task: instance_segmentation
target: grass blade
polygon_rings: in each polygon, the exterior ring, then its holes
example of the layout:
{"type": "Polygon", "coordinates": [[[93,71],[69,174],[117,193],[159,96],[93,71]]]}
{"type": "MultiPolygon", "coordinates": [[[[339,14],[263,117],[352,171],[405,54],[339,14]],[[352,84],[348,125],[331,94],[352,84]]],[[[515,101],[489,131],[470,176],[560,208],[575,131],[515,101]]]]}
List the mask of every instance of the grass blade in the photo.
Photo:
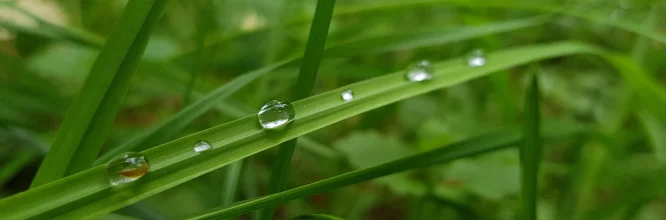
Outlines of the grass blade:
{"type": "MultiPolygon", "coordinates": [[[[231,217],[260,208],[299,198],[301,198],[349,185],[408,170],[445,163],[457,159],[472,156],[505,148],[519,144],[521,140],[519,129],[511,128],[474,137],[442,147],[437,148],[392,161],[366,168],[357,170],[310,184],[279,193],[258,198],[215,209],[213,211],[191,218],[192,219],[214,219],[231,217]]],[[[572,126],[563,129],[563,126],[550,126],[544,130],[544,136],[550,138],[559,138],[577,134],[584,130],[582,127],[572,126]]]]}
{"type": "Polygon", "coordinates": [[[31,187],[39,186],[52,181],[88,168],[94,161],[102,146],[117,112],[120,108],[125,93],[129,87],[129,83],[146,46],[152,28],[164,10],[167,1],[139,1],[135,0],[128,3],[119,22],[116,30],[111,35],[107,43],[97,59],[80,93],[72,105],[61,127],[59,134],[41,166],[33,182],[31,187]]]}
{"type": "MultiPolygon", "coordinates": [[[[310,96],[315,83],[318,70],[322,59],[333,11],[336,0],[318,0],[314,18],[311,27],[305,53],[301,64],[297,82],[292,94],[292,99],[302,99],[310,96]]],[[[278,155],[272,170],[269,185],[269,193],[281,192],[285,187],[289,174],[289,168],[296,145],[297,139],[295,138],[280,145],[278,155]]],[[[275,208],[271,207],[262,211],[261,218],[267,220],[273,219],[275,208]]]]}
{"type": "MultiPolygon", "coordinates": [[[[168,141],[168,137],[174,137],[184,127],[203,114],[212,108],[218,106],[220,101],[229,96],[241,88],[260,77],[274,70],[294,62],[299,61],[301,57],[284,60],[240,76],[194,102],[164,122],[120,146],[113,149],[103,155],[95,161],[95,165],[103,164],[116,155],[120,153],[136,149],[141,149],[140,146],[145,148],[155,146],[168,141]]],[[[426,46],[450,43],[459,40],[464,40],[489,34],[493,34],[511,31],[536,26],[542,24],[542,22],[536,22],[535,18],[501,22],[485,26],[479,27],[480,31],[474,31],[475,34],[468,34],[463,33],[438,31],[434,34],[423,37],[416,35],[401,35],[397,37],[391,37],[380,47],[352,42],[330,47],[323,52],[326,57],[330,53],[337,56],[344,55],[354,55],[364,51],[354,50],[342,50],[337,48],[343,47],[344,48],[351,44],[370,49],[370,51],[385,51],[396,50],[398,45],[402,49],[410,49],[406,45],[417,46],[426,46]],[[408,43],[416,40],[422,43],[408,43]]],[[[167,65],[151,65],[150,68],[158,68],[164,71],[182,73],[167,65]]],[[[383,38],[377,38],[373,41],[383,41],[383,38]]]]}
{"type": "Polygon", "coordinates": [[[407,98],[455,85],[496,72],[539,60],[582,53],[599,54],[603,51],[590,45],[568,42],[555,43],[517,48],[488,54],[486,59],[493,60],[482,67],[470,67],[464,64],[463,58],[454,59],[434,64],[433,79],[427,83],[412,83],[405,80],[402,72],[390,74],[356,83],[302,100],[293,103],[297,114],[289,129],[276,133],[267,133],[258,125],[256,114],[232,122],[205,130],[142,152],[151,160],[151,171],[132,185],[124,188],[112,188],[109,184],[104,166],[98,166],[79,173],[0,201],[0,206],[4,219],[42,218],[57,216],[64,218],[76,218],[101,215],[150,196],[281,143],[361,113],[407,98]],[[214,148],[205,154],[198,154],[192,151],[192,145],[198,140],[208,140],[214,148]],[[356,90],[354,102],[341,102],[339,93],[348,89],[356,90]],[[53,198],[46,201],[41,198],[53,198]]]}
{"type": "Polygon", "coordinates": [[[11,8],[28,17],[37,23],[37,27],[27,27],[7,21],[0,21],[0,26],[16,32],[21,32],[58,40],[68,41],[98,48],[102,48],[104,45],[104,39],[92,33],[82,30],[69,27],[66,27],[51,23],[16,5],[15,2],[4,2],[0,3],[0,7],[6,7],[11,8]]]}
{"type": "Polygon", "coordinates": [[[534,73],[526,95],[525,109],[525,122],[523,134],[523,142],[519,150],[520,154],[521,168],[521,189],[523,208],[523,215],[524,219],[536,220],[537,216],[537,205],[538,183],[537,181],[541,156],[540,126],[539,94],[538,79],[537,73],[534,73]]]}

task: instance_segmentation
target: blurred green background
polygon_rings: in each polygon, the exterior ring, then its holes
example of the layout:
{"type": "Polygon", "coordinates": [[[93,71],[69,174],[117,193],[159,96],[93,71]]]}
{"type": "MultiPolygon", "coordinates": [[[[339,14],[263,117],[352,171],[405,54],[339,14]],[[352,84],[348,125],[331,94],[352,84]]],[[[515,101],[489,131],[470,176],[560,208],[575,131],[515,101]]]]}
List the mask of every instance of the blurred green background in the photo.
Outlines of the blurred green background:
{"type": "MultiPolygon", "coordinates": [[[[516,68],[397,103],[353,117],[307,135],[313,141],[297,148],[288,182],[289,189],[352,170],[367,167],[521,122],[528,70],[540,73],[543,121],[574,121],[595,127],[595,134],[569,140],[546,143],[541,167],[538,205],[540,219],[666,219],[666,125],[661,117],[643,109],[629,86],[612,66],[595,57],[577,55],[540,62],[538,66],[516,68]]],[[[349,56],[326,57],[322,62],[315,87],[315,94],[373,77],[401,70],[414,61],[425,59],[434,61],[463,56],[475,48],[490,52],[512,47],[574,39],[634,57],[659,85],[663,85],[666,69],[666,47],[661,43],[643,39],[612,24],[624,24],[653,30],[663,39],[666,34],[666,4],[658,0],[516,1],[497,0],[493,1],[338,0],[327,43],[333,45],[370,39],[390,39],[411,34],[452,33],[474,27],[544,15],[549,16],[545,24],[447,44],[427,43],[414,48],[356,52],[349,56]],[[573,16],[565,12],[584,14],[589,17],[573,16]],[[553,13],[550,9],[563,9],[564,13],[553,13]]],[[[172,0],[154,32],[103,151],[113,149],[141,132],[168,118],[187,104],[237,76],[303,53],[316,0],[172,0]]],[[[26,190],[57,132],[68,106],[79,91],[99,51],[98,44],[112,31],[127,1],[119,0],[5,0],[0,2],[0,199],[26,190]]],[[[393,175],[280,205],[276,218],[283,219],[310,213],[326,213],[349,219],[516,219],[520,210],[518,150],[510,149],[447,164],[393,175]]],[[[221,203],[224,171],[213,172],[115,212],[145,219],[173,219],[204,211],[221,203]]],[[[225,99],[220,105],[197,119],[173,139],[254,113],[268,100],[286,98],[297,77],[298,65],[289,65],[264,76],[225,99]]],[[[277,151],[272,149],[244,160],[235,201],[266,194],[270,169],[277,151]]],[[[252,219],[254,215],[243,215],[240,219],[252,219]]]]}

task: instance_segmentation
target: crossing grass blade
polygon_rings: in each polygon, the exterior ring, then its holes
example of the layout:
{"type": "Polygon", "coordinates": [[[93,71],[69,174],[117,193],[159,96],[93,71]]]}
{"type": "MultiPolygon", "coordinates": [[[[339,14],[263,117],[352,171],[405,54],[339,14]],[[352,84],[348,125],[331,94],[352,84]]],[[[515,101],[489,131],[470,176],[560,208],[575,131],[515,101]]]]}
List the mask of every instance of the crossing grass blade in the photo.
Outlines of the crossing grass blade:
{"type": "MultiPolygon", "coordinates": [[[[461,158],[469,157],[521,144],[520,130],[513,128],[506,129],[485,134],[413,155],[367,168],[357,170],[286,191],[217,208],[204,214],[196,216],[189,219],[218,219],[235,216],[264,207],[336,189],[345,186],[408,170],[420,168],[448,162],[461,158]]],[[[543,130],[543,136],[550,139],[562,138],[583,133],[587,128],[576,124],[553,123],[543,130]]]]}
{"type": "Polygon", "coordinates": [[[0,208],[3,219],[45,218],[49,217],[72,218],[99,216],[168,189],[209,172],[294,138],[370,110],[411,97],[455,85],[502,70],[545,59],[578,54],[590,54],[597,55],[608,53],[590,45],[572,42],[560,42],[515,48],[488,54],[487,59],[492,61],[481,67],[468,67],[461,58],[434,63],[433,80],[422,83],[414,83],[404,80],[403,72],[384,75],[349,85],[292,103],[297,114],[289,128],[280,132],[266,132],[258,125],[256,114],[187,136],[142,152],[151,160],[151,171],[132,185],[114,189],[109,185],[105,167],[97,166],[82,172],[5,199],[0,200],[0,208]],[[199,140],[208,140],[214,147],[205,154],[198,154],[192,151],[192,145],[199,140]],[[339,93],[349,89],[355,91],[355,99],[350,102],[342,102],[339,97],[339,93]]]}
{"type": "Polygon", "coordinates": [[[519,151],[521,166],[521,190],[523,209],[523,219],[530,220],[535,220],[537,216],[538,173],[541,160],[541,155],[540,124],[539,96],[538,77],[537,73],[534,73],[526,95],[525,110],[525,122],[523,130],[523,136],[519,151]]]}
{"type": "MultiPolygon", "coordinates": [[[[306,98],[312,93],[323,54],[336,0],[318,0],[314,18],[311,27],[307,45],[301,64],[297,82],[292,92],[291,97],[296,100],[306,98]]],[[[289,176],[289,172],[293,154],[295,150],[297,139],[295,138],[279,145],[278,156],[272,167],[268,192],[273,193],[282,191],[286,186],[286,182],[289,176]]],[[[271,207],[262,211],[261,218],[267,220],[273,219],[275,208],[271,207]]]]}
{"type": "Polygon", "coordinates": [[[89,168],[97,156],[108,134],[116,114],[122,105],[123,98],[128,88],[133,74],[146,46],[152,28],[158,20],[164,9],[167,1],[129,1],[117,26],[94,64],[82,89],[69,110],[56,139],[41,166],[31,186],[36,187],[89,168]]]}

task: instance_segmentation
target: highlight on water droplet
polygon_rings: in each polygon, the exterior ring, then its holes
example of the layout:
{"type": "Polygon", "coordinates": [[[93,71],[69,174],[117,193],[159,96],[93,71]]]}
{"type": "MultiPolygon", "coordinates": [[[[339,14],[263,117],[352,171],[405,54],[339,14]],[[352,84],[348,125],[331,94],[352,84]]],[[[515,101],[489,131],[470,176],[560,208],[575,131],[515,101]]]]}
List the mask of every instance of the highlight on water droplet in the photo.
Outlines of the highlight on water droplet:
{"type": "Polygon", "coordinates": [[[346,102],[353,100],[354,96],[353,91],[351,90],[346,90],[341,93],[341,98],[346,102]]]}
{"type": "Polygon", "coordinates": [[[209,142],[202,140],[195,142],[194,149],[193,147],[194,152],[199,153],[212,149],[212,145],[209,142]]]}
{"type": "Polygon", "coordinates": [[[264,129],[275,130],[281,129],[294,120],[295,116],[295,112],[293,106],[288,102],[280,100],[272,100],[263,106],[258,113],[259,122],[264,129]]]}
{"type": "Polygon", "coordinates": [[[147,158],[140,153],[134,152],[127,152],[119,155],[111,159],[108,163],[106,167],[107,172],[109,181],[112,185],[118,185],[132,182],[137,180],[145,175],[149,170],[149,162],[147,158]]]}
{"type": "Polygon", "coordinates": [[[483,50],[478,49],[470,52],[467,56],[467,64],[472,67],[477,67],[484,66],[486,63],[486,59],[483,50]]]}
{"type": "Polygon", "coordinates": [[[408,67],[405,74],[406,79],[410,81],[415,82],[427,81],[432,79],[432,67],[429,61],[425,60],[424,60],[413,64],[408,67]]]}

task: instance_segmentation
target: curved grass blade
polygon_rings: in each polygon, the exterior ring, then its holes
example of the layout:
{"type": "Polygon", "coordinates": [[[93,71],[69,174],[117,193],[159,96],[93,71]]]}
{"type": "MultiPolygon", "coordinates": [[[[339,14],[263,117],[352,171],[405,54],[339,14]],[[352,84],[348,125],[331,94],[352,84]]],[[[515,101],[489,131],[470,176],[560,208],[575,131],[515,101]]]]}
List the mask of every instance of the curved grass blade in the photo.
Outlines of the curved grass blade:
{"type": "MultiPolygon", "coordinates": [[[[171,117],[166,121],[162,123],[131,140],[107,152],[95,161],[95,165],[103,164],[116,155],[120,153],[136,149],[143,149],[161,144],[173,137],[188,124],[212,108],[218,106],[221,101],[249,83],[269,72],[300,60],[299,57],[284,60],[240,76],[220,87],[194,102],[171,117]]],[[[444,44],[473,38],[485,35],[507,32],[536,26],[542,24],[545,20],[538,18],[531,18],[497,23],[470,29],[474,31],[450,32],[441,31],[431,32],[425,37],[416,34],[402,35],[384,38],[374,38],[372,42],[384,42],[382,47],[371,44],[362,44],[351,42],[327,48],[324,52],[325,57],[330,53],[336,56],[344,56],[354,55],[363,52],[362,50],[342,50],[337,48],[353,48],[347,45],[354,45],[363,48],[371,49],[376,52],[395,50],[396,46],[402,49],[439,44],[444,44]]],[[[150,68],[159,68],[169,72],[173,72],[182,75],[176,68],[168,65],[151,65],[150,68]]]]}
{"type": "MultiPolygon", "coordinates": [[[[237,203],[230,206],[219,207],[207,213],[191,218],[192,219],[219,219],[239,215],[253,210],[291,200],[305,197],[349,185],[408,170],[425,167],[448,162],[461,158],[473,156],[497,150],[506,148],[520,144],[521,138],[520,130],[513,128],[506,129],[477,136],[442,147],[437,148],[392,161],[384,163],[367,168],[357,170],[320,181],[275,194],[237,203]]],[[[552,139],[560,138],[575,135],[583,132],[585,128],[578,125],[557,126],[553,125],[544,129],[543,136],[552,139]]]]}
{"type": "Polygon", "coordinates": [[[526,120],[524,127],[522,143],[519,149],[521,165],[521,190],[523,209],[523,219],[530,220],[535,220],[537,216],[538,173],[541,160],[541,155],[540,126],[539,95],[538,77],[536,72],[534,74],[527,92],[525,106],[526,110],[525,115],[526,120]]]}
{"type": "Polygon", "coordinates": [[[218,88],[204,97],[189,105],[167,120],[147,132],[124,144],[109,151],[95,161],[94,165],[99,165],[108,162],[111,158],[120,153],[135,149],[140,146],[149,147],[158,145],[172,137],[191,122],[218,104],[222,100],[257,78],[275,69],[294,61],[296,59],[288,59],[243,75],[218,88]]]}
{"type": "Polygon", "coordinates": [[[413,83],[405,80],[402,72],[382,76],[356,83],[292,103],[298,113],[288,129],[278,132],[265,132],[258,124],[257,117],[253,115],[178,139],[143,152],[151,161],[152,166],[150,172],[130,186],[119,188],[112,188],[108,182],[105,166],[98,166],[79,173],[0,201],[0,207],[4,219],[43,218],[57,216],[63,218],[76,218],[101,215],[150,196],[241,159],[267,149],[278,144],[353,116],[400,100],[451,86],[484,76],[488,74],[539,60],[582,53],[595,54],[602,53],[598,48],[585,44],[569,42],[561,42],[534,46],[521,47],[489,54],[486,59],[490,61],[484,66],[475,68],[465,65],[462,58],[436,63],[434,67],[433,80],[422,83],[413,83]],[[208,140],[214,147],[205,154],[198,154],[192,151],[192,144],[199,140],[208,140]],[[339,93],[348,89],[355,90],[355,100],[350,102],[340,101],[339,93]],[[42,198],[50,198],[46,202],[42,198]]]}
{"type": "MultiPolygon", "coordinates": [[[[540,1],[536,2],[524,1],[507,1],[485,0],[478,1],[456,0],[420,0],[422,1],[398,2],[388,4],[384,3],[361,4],[350,6],[342,6],[336,9],[334,17],[349,16],[387,10],[404,10],[408,8],[431,7],[441,5],[474,8],[488,8],[511,9],[562,14],[567,16],[580,18],[610,26],[642,36],[662,43],[666,43],[666,34],[657,32],[653,29],[647,28],[631,22],[611,20],[591,13],[570,10],[571,5],[567,5],[563,6],[559,3],[545,2],[540,1]]],[[[257,29],[250,32],[242,32],[221,37],[211,40],[209,39],[205,49],[209,49],[224,42],[230,41],[251,34],[262,33],[275,27],[266,27],[262,29],[257,29]]],[[[310,20],[310,18],[302,18],[290,22],[289,25],[300,25],[310,20]]],[[[185,59],[197,53],[197,51],[193,51],[176,57],[176,60],[185,59]]],[[[367,43],[374,43],[371,40],[367,43]]]]}
{"type": "Polygon", "coordinates": [[[378,37],[352,42],[336,47],[327,49],[324,55],[333,57],[354,55],[358,54],[410,49],[427,46],[460,41],[476,37],[478,37],[520,29],[538,26],[544,23],[548,20],[548,16],[539,16],[537,17],[519,19],[487,25],[462,28],[458,30],[449,28],[412,33],[401,33],[393,35],[378,37]]]}
{"type": "MultiPolygon", "coordinates": [[[[318,0],[314,18],[311,27],[307,45],[301,64],[297,82],[290,97],[295,100],[306,98],[312,93],[320,63],[322,59],[329,28],[336,0],[318,0]]],[[[269,184],[269,193],[276,193],[284,190],[288,177],[293,154],[297,143],[297,137],[284,143],[280,144],[277,160],[273,163],[269,184]]],[[[261,219],[270,220],[274,217],[275,207],[271,207],[264,210],[261,214],[261,219]]]]}
{"type": "Polygon", "coordinates": [[[55,141],[43,162],[33,182],[31,187],[39,186],[90,167],[102,147],[117,112],[121,106],[124,95],[128,88],[131,79],[146,46],[150,32],[164,10],[167,1],[135,1],[129,2],[125,9],[116,29],[95,62],[81,91],[71,106],[55,141]]]}

